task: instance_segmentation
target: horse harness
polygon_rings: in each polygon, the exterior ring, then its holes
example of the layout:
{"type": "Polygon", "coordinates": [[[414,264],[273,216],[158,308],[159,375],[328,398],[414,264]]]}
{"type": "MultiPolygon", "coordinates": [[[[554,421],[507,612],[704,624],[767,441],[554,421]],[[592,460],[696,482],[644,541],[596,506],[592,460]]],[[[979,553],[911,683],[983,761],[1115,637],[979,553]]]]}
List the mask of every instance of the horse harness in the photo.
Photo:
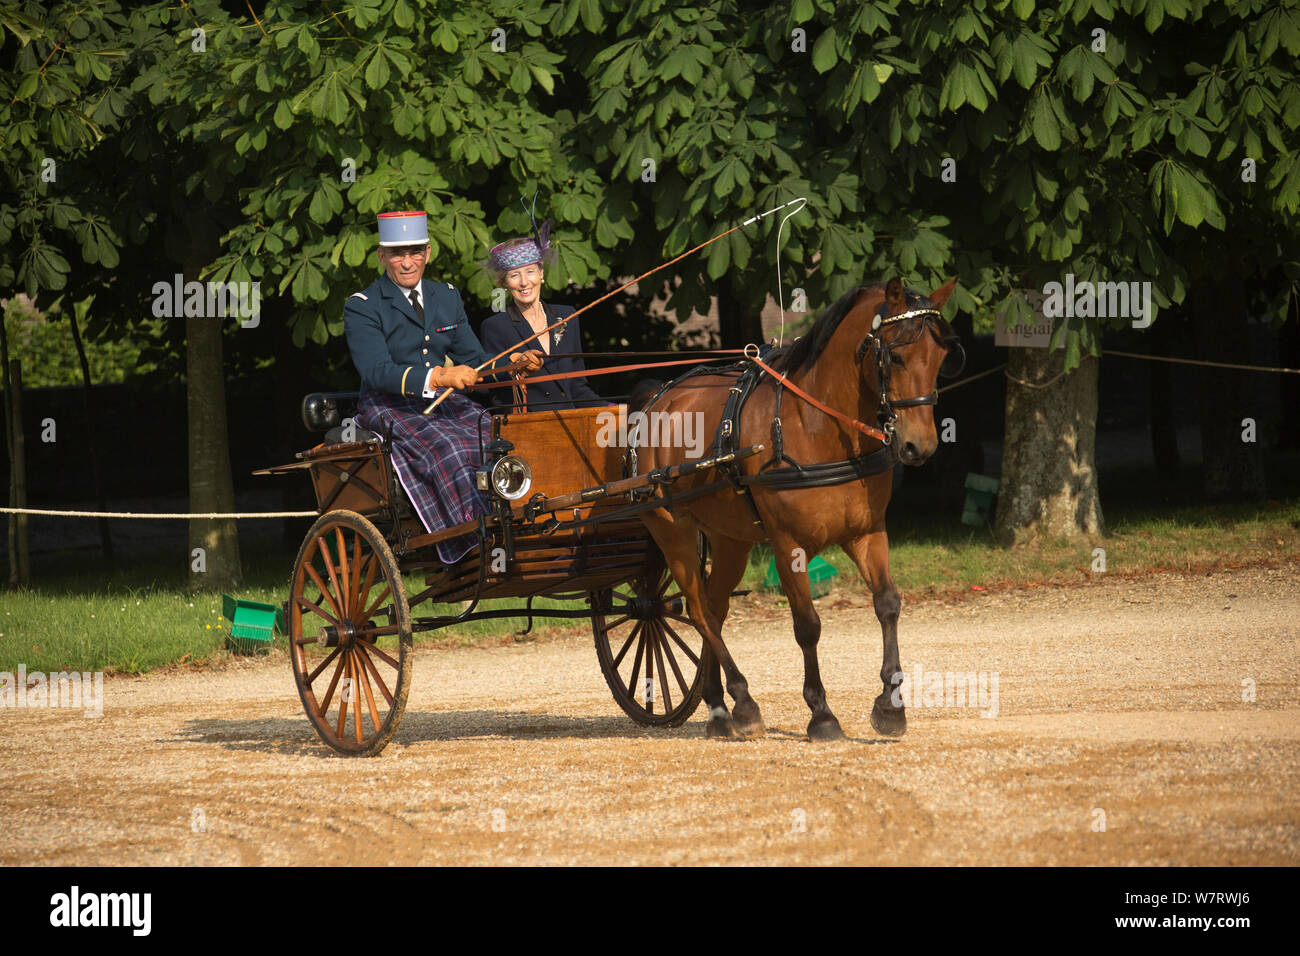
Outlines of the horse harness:
{"type": "MultiPolygon", "coordinates": [[[[937,390],[926,395],[899,400],[889,397],[891,347],[914,344],[927,329],[932,319],[942,317],[936,308],[919,308],[888,317],[883,303],[868,332],[856,350],[855,361],[860,367],[870,347],[876,355],[879,404],[876,429],[826,407],[801,390],[764,361],[774,346],[747,346],[745,360],[721,369],[697,367],[663,386],[644,407],[651,408],[663,394],[686,379],[699,375],[737,375],[737,382],[729,388],[711,454],[712,458],[740,451],[739,424],[743,408],[765,375],[772,377],[776,391],[776,406],[771,428],[772,454],[755,475],[742,475],[738,459],[717,468],[748,505],[755,525],[762,529],[763,523],[748,488],[757,485],[783,490],[830,486],[869,477],[889,470],[899,461],[892,444],[898,409],[937,404],[937,390]],[[882,447],[872,452],[839,461],[802,465],[784,453],[781,414],[783,394],[787,388],[819,409],[880,441],[882,447]],[[905,342],[887,343],[876,334],[884,325],[922,316],[917,333],[905,342]]],[[[940,341],[960,351],[963,366],[965,353],[955,336],[945,336],[940,341]]],[[[630,447],[628,456],[632,474],[636,469],[635,447],[630,447]]]]}

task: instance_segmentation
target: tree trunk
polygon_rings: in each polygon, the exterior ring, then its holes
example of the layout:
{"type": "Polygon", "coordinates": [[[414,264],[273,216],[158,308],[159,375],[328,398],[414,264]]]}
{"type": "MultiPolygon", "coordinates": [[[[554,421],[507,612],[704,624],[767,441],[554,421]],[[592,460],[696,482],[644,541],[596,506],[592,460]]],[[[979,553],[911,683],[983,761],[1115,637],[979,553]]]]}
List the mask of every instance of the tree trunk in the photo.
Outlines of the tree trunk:
{"type": "MultiPolygon", "coordinates": [[[[214,317],[186,317],[187,405],[188,414],[190,511],[195,513],[235,511],[228,440],[222,345],[221,319],[214,317]]],[[[193,590],[229,590],[238,586],[242,576],[235,519],[191,519],[189,530],[189,583],[193,590]]]]}
{"type": "Polygon", "coordinates": [[[1017,545],[1036,540],[1082,538],[1102,534],[1103,526],[1095,461],[1099,361],[1087,357],[1075,371],[1063,376],[1064,350],[1012,347],[1009,352],[1002,472],[996,518],[996,534],[1003,543],[1017,545]]]}
{"type": "MultiPolygon", "coordinates": [[[[1260,384],[1257,373],[1228,369],[1204,368],[1198,393],[1200,400],[1204,493],[1211,500],[1250,498],[1262,500],[1267,493],[1261,446],[1265,431],[1262,405],[1258,399],[1260,384]],[[1253,423],[1253,433],[1248,433],[1247,418],[1253,423]]],[[[1232,277],[1225,281],[1207,282],[1194,286],[1190,293],[1198,358],[1209,361],[1253,364],[1250,336],[1246,323],[1246,282],[1232,277]]]]}
{"type": "MultiPolygon", "coordinates": [[[[22,382],[20,362],[16,359],[9,362],[7,380],[10,417],[7,423],[10,448],[10,484],[9,507],[19,509],[26,508],[28,504],[25,468],[25,440],[22,416],[22,382]]],[[[29,516],[25,514],[10,515],[8,538],[10,561],[9,587],[25,588],[30,586],[29,516]]]]}
{"type": "MultiPolygon", "coordinates": [[[[99,432],[93,399],[90,372],[79,330],[75,306],[69,310],[69,318],[73,341],[80,362],[84,387],[85,414],[88,431],[87,451],[90,460],[93,491],[98,511],[108,511],[103,489],[100,464],[97,452],[97,437],[99,432]]],[[[115,564],[108,519],[100,517],[98,521],[102,550],[110,568],[115,564]]]]}

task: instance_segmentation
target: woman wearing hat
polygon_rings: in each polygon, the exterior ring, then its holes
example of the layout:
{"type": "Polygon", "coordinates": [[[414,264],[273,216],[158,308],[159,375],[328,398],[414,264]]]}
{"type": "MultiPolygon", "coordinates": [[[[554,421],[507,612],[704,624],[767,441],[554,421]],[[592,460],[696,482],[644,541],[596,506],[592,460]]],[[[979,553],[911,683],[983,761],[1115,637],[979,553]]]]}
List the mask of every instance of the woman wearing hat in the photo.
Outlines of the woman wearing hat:
{"type": "MultiPolygon", "coordinates": [[[[503,242],[491,250],[487,266],[498,284],[510,291],[512,299],[505,310],[485,319],[480,331],[484,347],[493,355],[511,348],[576,311],[570,306],[545,304],[540,296],[549,249],[549,223],[544,223],[536,238],[520,237],[503,242]]],[[[591,390],[584,375],[572,378],[519,386],[526,397],[518,404],[525,404],[529,411],[601,406],[611,404],[591,390]]],[[[573,318],[530,342],[527,348],[540,348],[545,357],[541,375],[586,371],[583,359],[574,353],[581,353],[581,335],[578,318],[573,318]]],[[[495,400],[503,405],[511,402],[510,393],[498,389],[495,400]]]]}
{"type": "MultiPolygon", "coordinates": [[[[481,407],[462,394],[479,380],[476,370],[488,357],[469,325],[461,296],[452,284],[423,279],[429,252],[426,215],[422,212],[380,213],[378,257],[385,273],[363,291],[353,294],[345,303],[345,333],[351,355],[363,382],[356,416],[358,423],[382,436],[392,429],[391,455],[397,475],[428,532],[435,532],[474,519],[488,510],[485,498],[475,487],[474,472],[480,462],[480,448],[489,440],[490,420],[481,407]],[[430,415],[423,414],[433,396],[446,388],[455,389],[430,415]]],[[[477,541],[468,535],[437,544],[438,556],[448,564],[460,559],[477,541]]],[[[532,368],[541,368],[540,353],[519,351],[509,356],[509,362],[524,361],[532,368]]]]}

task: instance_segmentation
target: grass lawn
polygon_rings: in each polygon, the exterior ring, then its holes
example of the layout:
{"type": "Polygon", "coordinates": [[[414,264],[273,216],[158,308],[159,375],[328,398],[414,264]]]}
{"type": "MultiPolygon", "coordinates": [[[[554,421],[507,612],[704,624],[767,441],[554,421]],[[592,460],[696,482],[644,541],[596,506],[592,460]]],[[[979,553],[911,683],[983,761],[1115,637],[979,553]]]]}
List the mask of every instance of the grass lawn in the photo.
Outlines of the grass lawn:
{"type": "MultiPolygon", "coordinates": [[[[997,547],[988,529],[915,525],[899,519],[891,533],[891,565],[897,584],[910,600],[1028,584],[1083,582],[1094,578],[1094,548],[1104,548],[1106,575],[1300,561],[1300,499],[1257,506],[1211,506],[1107,513],[1108,535],[1088,544],[1051,544],[1014,550],[997,547]]],[[[29,672],[71,670],[136,673],[175,663],[216,664],[230,657],[224,646],[228,623],[222,618],[220,594],[188,594],[173,566],[136,566],[104,575],[88,569],[85,555],[69,555],[63,576],[46,575],[28,592],[0,592],[0,671],[15,672],[21,662],[29,672]]],[[[245,560],[245,583],[235,593],[239,597],[276,605],[285,599],[293,554],[261,553],[245,560]]],[[[524,625],[522,618],[475,622],[417,636],[417,640],[447,644],[514,641],[524,625]]],[[[839,572],[832,594],[865,590],[850,560],[836,547],[823,555],[839,572]]],[[[743,587],[758,590],[771,557],[770,547],[755,548],[743,587]]],[[[533,635],[577,628],[590,632],[583,620],[536,622],[533,635]]],[[[421,605],[415,613],[421,616],[454,613],[459,607],[421,605]]],[[[582,602],[553,602],[538,599],[537,606],[586,607],[582,602]]],[[[521,606],[518,601],[499,601],[484,606],[521,606]]],[[[408,593],[419,591],[416,580],[408,580],[408,593]]]]}

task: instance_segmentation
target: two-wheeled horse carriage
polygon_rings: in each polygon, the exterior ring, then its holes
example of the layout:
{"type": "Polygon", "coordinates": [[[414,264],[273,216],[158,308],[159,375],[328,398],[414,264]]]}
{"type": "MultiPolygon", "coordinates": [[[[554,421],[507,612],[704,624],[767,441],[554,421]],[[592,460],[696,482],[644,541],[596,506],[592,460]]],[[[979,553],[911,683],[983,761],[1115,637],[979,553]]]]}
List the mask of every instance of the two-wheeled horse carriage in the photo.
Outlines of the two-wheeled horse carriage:
{"type": "Polygon", "coordinates": [[[286,611],[292,669],[305,711],[321,739],[340,754],[378,755],[398,729],[411,685],[414,634],[468,621],[510,617],[591,618],[599,666],[620,708],[641,725],[676,726],[687,720],[700,703],[702,644],[656,545],[637,514],[656,505],[654,493],[679,477],[719,463],[709,459],[633,477],[627,450],[597,441],[601,417],[627,413],[613,407],[494,415],[477,477],[493,508],[478,519],[432,534],[424,529],[399,482],[384,439],[342,419],[340,406],[356,395],[315,394],[304,400],[303,421],[310,430],[328,431],[325,442],[298,455],[293,463],[260,470],[257,474],[309,473],[321,514],[307,534],[294,565],[286,611]],[[455,564],[442,563],[434,546],[439,542],[469,534],[477,544],[455,564]],[[415,609],[427,603],[453,605],[441,615],[415,616],[415,609]],[[524,599],[522,605],[481,609],[482,602],[500,598],[524,599]],[[560,599],[561,606],[534,607],[537,597],[560,599]]]}

